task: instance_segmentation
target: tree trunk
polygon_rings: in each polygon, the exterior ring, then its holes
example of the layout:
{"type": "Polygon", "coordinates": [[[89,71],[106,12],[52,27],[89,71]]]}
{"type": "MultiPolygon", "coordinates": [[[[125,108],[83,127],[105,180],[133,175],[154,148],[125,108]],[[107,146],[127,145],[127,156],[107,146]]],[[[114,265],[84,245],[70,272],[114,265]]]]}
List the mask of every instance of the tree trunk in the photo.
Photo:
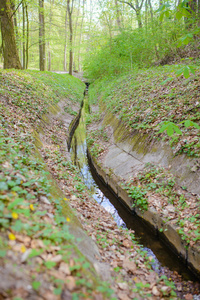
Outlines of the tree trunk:
{"type": "MultiPolygon", "coordinates": [[[[17,49],[20,50],[18,49],[19,37],[17,23],[17,17],[15,12],[13,18],[15,33],[16,37],[16,41],[17,49]]],[[[11,5],[11,7],[14,12],[15,10],[15,4],[12,0],[11,5]]]]}
{"type": "Polygon", "coordinates": [[[77,38],[77,34],[79,22],[80,6],[81,6],[80,4],[80,0],[79,0],[78,5],[78,12],[76,14],[76,20],[75,25],[73,31],[73,47],[74,51],[73,60],[74,70],[76,70],[76,64],[75,60],[76,62],[77,54],[76,56],[77,52],[76,46],[77,38]]]}
{"type": "Polygon", "coordinates": [[[0,0],[0,7],[1,27],[2,35],[3,47],[4,67],[4,69],[14,68],[17,69],[22,69],[21,64],[20,62],[16,44],[14,29],[14,25],[12,17],[12,12],[9,0],[5,1],[6,0],[0,0]]]}
{"type": "Polygon", "coordinates": [[[85,13],[85,0],[83,0],[83,6],[82,19],[81,24],[80,35],[79,39],[78,52],[78,71],[81,71],[80,64],[80,60],[81,62],[80,57],[81,45],[82,35],[83,25],[85,13]]]}
{"type": "Polygon", "coordinates": [[[26,61],[25,63],[26,54],[25,39],[25,4],[23,0],[22,5],[23,21],[22,35],[23,41],[22,40],[23,48],[23,58],[22,65],[23,69],[25,69],[26,61]]]}
{"type": "Polygon", "coordinates": [[[48,40],[49,38],[48,45],[48,71],[51,71],[51,62],[52,60],[51,55],[52,57],[51,52],[51,41],[50,43],[51,38],[52,22],[52,15],[53,17],[52,9],[52,5],[54,5],[54,1],[55,0],[51,1],[53,0],[50,0],[50,6],[49,21],[49,26],[48,31],[49,31],[48,35],[49,33],[48,40]]]}
{"type": "Polygon", "coordinates": [[[120,14],[118,4],[118,0],[115,0],[116,15],[117,19],[116,17],[117,21],[117,22],[119,30],[121,30],[121,25],[120,14]]]}
{"type": "Polygon", "coordinates": [[[70,34],[69,43],[70,47],[69,54],[69,74],[72,75],[73,63],[73,32],[72,19],[73,5],[73,1],[75,0],[67,0],[67,6],[69,21],[69,28],[70,34]],[[71,3],[71,8],[70,6],[71,3]]]}
{"type": "Polygon", "coordinates": [[[136,13],[136,16],[138,24],[138,27],[141,28],[142,28],[142,24],[141,11],[141,7],[139,7],[139,5],[138,0],[135,1],[136,5],[136,11],[135,9],[136,13]]]}
{"type": "Polygon", "coordinates": [[[66,8],[65,21],[65,38],[64,53],[64,71],[67,71],[67,36],[68,38],[67,33],[67,19],[68,11],[66,8]]]}
{"type": "Polygon", "coordinates": [[[153,8],[152,7],[151,0],[148,0],[148,2],[150,10],[151,19],[152,25],[153,27],[153,8]]]}
{"type": "Polygon", "coordinates": [[[28,6],[27,3],[25,8],[26,10],[26,64],[25,68],[27,69],[28,67],[29,53],[28,49],[29,51],[29,26],[28,11],[28,6]]]}
{"type": "Polygon", "coordinates": [[[39,55],[40,71],[45,71],[46,60],[45,51],[45,31],[44,14],[44,0],[39,0],[39,55]]]}

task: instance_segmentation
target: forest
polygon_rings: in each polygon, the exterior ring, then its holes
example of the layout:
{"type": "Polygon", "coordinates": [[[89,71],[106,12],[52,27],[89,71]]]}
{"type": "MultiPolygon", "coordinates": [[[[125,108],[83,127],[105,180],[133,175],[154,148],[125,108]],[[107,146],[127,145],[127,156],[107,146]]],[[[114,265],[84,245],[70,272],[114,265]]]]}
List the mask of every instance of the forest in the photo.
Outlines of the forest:
{"type": "Polygon", "coordinates": [[[200,0],[0,0],[0,232],[0,299],[67,300],[85,299],[104,300],[177,299],[200,300],[200,93],[200,0]]]}

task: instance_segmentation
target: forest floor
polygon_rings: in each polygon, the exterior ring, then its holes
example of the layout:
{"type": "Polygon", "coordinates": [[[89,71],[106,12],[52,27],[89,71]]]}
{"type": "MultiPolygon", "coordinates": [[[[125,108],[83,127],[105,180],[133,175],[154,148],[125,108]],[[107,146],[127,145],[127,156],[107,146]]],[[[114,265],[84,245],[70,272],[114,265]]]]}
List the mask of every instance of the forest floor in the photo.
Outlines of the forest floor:
{"type": "Polygon", "coordinates": [[[159,275],[152,269],[152,261],[134,240],[134,232],[119,228],[109,213],[104,210],[92,197],[79,176],[79,171],[71,162],[66,150],[66,141],[68,136],[65,124],[54,116],[50,122],[42,120],[43,114],[47,113],[49,104],[53,105],[60,100],[65,100],[65,111],[73,117],[77,114],[77,107],[76,103],[82,99],[84,87],[76,81],[70,79],[66,80],[62,75],[54,75],[29,72],[12,71],[0,73],[2,86],[0,92],[1,108],[1,159],[0,208],[0,299],[46,299],[51,300],[58,299],[119,299],[123,300],[136,299],[193,299],[192,295],[199,293],[198,286],[194,286],[191,282],[183,282],[178,274],[167,272],[159,275]],[[74,247],[74,239],[68,229],[74,218],[68,204],[73,207],[83,227],[97,244],[101,257],[97,259],[108,265],[108,271],[99,270],[105,280],[100,279],[94,269],[85,257],[74,247]],[[63,193],[58,196],[52,195],[52,187],[53,183],[49,174],[54,178],[63,193]],[[43,140],[41,144],[36,131],[42,126],[43,140]],[[36,150],[34,146],[35,140],[40,150],[40,155],[36,150]]]}

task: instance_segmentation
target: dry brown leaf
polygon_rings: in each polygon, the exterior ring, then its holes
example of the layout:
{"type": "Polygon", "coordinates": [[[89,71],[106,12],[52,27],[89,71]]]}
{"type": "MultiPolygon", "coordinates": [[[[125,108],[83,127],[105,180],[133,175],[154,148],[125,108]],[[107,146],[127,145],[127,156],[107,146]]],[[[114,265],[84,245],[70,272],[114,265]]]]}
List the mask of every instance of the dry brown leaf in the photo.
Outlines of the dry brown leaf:
{"type": "Polygon", "coordinates": [[[73,291],[75,289],[76,285],[76,284],[75,280],[73,276],[67,276],[66,279],[66,287],[71,291],[73,291]]]}
{"type": "Polygon", "coordinates": [[[123,241],[123,245],[124,247],[129,248],[132,246],[132,242],[130,240],[126,239],[124,240],[123,241]]]}
{"type": "Polygon", "coordinates": [[[185,296],[185,300],[192,300],[193,299],[193,295],[191,294],[186,294],[185,296]]]}
{"type": "Polygon", "coordinates": [[[71,272],[69,268],[68,264],[64,263],[66,262],[61,262],[59,269],[59,271],[63,272],[64,274],[69,275],[71,274],[71,272]]]}
{"type": "Polygon", "coordinates": [[[132,300],[128,297],[130,296],[125,295],[127,294],[122,293],[118,293],[118,298],[121,300],[132,300]]]}
{"type": "Polygon", "coordinates": [[[160,293],[157,287],[155,285],[152,289],[152,292],[154,296],[160,296],[160,293]]]}
{"type": "Polygon", "coordinates": [[[118,285],[121,290],[127,290],[128,288],[128,284],[125,282],[119,282],[118,285]]]}
{"type": "Polygon", "coordinates": [[[122,264],[124,269],[129,272],[130,271],[133,275],[137,269],[136,264],[132,261],[129,260],[129,258],[125,258],[123,262],[123,264],[122,264]]]}
{"type": "Polygon", "coordinates": [[[62,255],[58,254],[60,255],[57,255],[51,258],[50,261],[58,263],[62,261],[62,255]]]}

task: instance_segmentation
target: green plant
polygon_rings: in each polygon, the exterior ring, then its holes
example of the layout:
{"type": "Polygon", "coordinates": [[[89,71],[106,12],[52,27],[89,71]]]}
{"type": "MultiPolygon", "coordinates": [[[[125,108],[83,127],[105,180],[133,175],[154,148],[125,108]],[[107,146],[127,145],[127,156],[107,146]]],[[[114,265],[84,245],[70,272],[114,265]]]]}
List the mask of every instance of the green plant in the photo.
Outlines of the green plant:
{"type": "Polygon", "coordinates": [[[138,186],[133,186],[131,181],[128,184],[124,186],[127,191],[128,191],[128,195],[133,199],[134,203],[133,202],[133,207],[137,206],[141,209],[143,210],[147,210],[148,208],[148,202],[146,198],[143,196],[145,196],[147,192],[142,188],[138,186]]]}

